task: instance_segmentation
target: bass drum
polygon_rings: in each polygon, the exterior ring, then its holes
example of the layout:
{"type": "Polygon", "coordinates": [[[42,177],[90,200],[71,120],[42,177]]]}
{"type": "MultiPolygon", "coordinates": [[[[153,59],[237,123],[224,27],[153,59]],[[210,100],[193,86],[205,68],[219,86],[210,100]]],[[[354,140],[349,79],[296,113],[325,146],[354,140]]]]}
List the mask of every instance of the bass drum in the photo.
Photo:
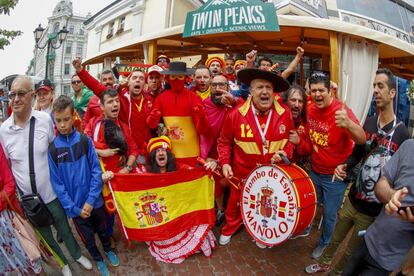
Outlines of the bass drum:
{"type": "Polygon", "coordinates": [[[245,227],[251,236],[258,242],[267,246],[272,246],[280,244],[292,237],[305,231],[314,218],[316,210],[316,205],[317,201],[315,188],[309,176],[303,169],[293,163],[292,165],[280,165],[276,166],[266,165],[260,166],[251,172],[246,180],[242,189],[240,206],[241,212],[245,227]]]}

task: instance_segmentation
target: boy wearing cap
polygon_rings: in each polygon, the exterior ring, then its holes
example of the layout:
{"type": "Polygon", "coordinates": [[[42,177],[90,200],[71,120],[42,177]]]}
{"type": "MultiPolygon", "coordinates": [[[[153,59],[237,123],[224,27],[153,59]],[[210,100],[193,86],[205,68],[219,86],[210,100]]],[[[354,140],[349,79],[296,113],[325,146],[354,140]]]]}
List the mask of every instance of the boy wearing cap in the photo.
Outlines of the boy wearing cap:
{"type": "Polygon", "coordinates": [[[119,266],[119,260],[111,247],[110,241],[106,231],[105,218],[105,211],[103,207],[103,202],[101,194],[102,188],[102,173],[96,153],[91,140],[85,136],[83,136],[73,127],[74,115],[74,107],[73,102],[69,97],[62,95],[55,102],[53,106],[53,112],[56,126],[58,130],[58,135],[49,146],[49,152],[48,156],[49,162],[50,176],[53,188],[67,216],[72,218],[77,230],[89,253],[96,262],[101,275],[109,275],[108,269],[96,245],[94,235],[97,233],[102,243],[104,250],[109,261],[112,266],[119,266]]]}

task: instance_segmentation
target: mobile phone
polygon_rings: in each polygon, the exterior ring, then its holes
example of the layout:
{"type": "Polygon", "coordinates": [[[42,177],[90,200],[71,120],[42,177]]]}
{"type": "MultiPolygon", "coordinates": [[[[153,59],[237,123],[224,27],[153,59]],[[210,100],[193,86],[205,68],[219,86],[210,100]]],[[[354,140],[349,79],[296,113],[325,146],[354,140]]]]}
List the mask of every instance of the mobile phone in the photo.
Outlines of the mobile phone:
{"type": "Polygon", "coordinates": [[[397,213],[401,212],[400,211],[400,210],[404,210],[405,213],[406,211],[407,210],[405,209],[410,208],[412,214],[414,214],[414,206],[401,206],[403,207],[399,207],[397,213]]]}

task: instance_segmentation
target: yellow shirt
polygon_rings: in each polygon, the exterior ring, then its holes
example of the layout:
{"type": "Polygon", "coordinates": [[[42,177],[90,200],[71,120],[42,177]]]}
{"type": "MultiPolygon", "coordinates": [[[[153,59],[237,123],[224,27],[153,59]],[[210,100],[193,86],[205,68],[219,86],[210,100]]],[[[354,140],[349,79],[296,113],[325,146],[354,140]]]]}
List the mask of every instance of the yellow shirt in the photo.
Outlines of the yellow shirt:
{"type": "Polygon", "coordinates": [[[198,90],[196,91],[197,95],[198,95],[202,98],[203,102],[206,98],[210,97],[211,93],[211,89],[209,86],[208,90],[207,90],[203,92],[198,91],[198,90]]]}

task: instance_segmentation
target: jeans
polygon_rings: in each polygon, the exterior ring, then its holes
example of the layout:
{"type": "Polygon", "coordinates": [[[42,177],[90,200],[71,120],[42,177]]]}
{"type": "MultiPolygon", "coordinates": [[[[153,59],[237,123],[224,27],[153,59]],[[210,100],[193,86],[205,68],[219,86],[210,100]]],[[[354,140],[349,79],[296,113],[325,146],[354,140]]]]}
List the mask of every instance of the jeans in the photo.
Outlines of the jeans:
{"type": "Polygon", "coordinates": [[[341,276],[351,276],[355,275],[368,276],[384,276],[388,275],[393,271],[388,271],[384,269],[374,260],[370,254],[365,242],[363,238],[358,248],[354,252],[350,260],[344,270],[341,276]]]}
{"type": "MultiPolygon", "coordinates": [[[[66,246],[73,259],[76,260],[81,257],[81,250],[78,244],[73,235],[63,208],[57,198],[50,203],[46,204],[54,219],[54,223],[53,225],[58,232],[66,246]]],[[[42,236],[53,251],[57,254],[64,264],[69,264],[61,249],[56,241],[53,236],[52,231],[50,226],[46,226],[37,228],[42,236]]]]}
{"type": "Polygon", "coordinates": [[[105,252],[108,252],[112,250],[107,232],[106,220],[104,206],[93,210],[90,217],[85,219],[78,217],[73,218],[73,221],[80,236],[92,258],[96,261],[102,261],[103,259],[96,245],[95,240],[95,233],[97,233],[102,245],[105,252]]]}
{"type": "Polygon", "coordinates": [[[336,224],[332,239],[328,246],[321,257],[320,262],[324,264],[328,264],[330,265],[339,245],[346,237],[349,231],[352,229],[352,233],[344,254],[339,261],[335,267],[334,270],[337,274],[341,273],[343,269],[348,262],[352,254],[360,242],[362,238],[358,236],[358,232],[362,230],[366,230],[375,218],[364,214],[357,211],[353,206],[349,199],[350,198],[346,198],[344,205],[342,209],[339,214],[339,218],[336,224]]]}
{"type": "Polygon", "coordinates": [[[317,173],[311,170],[309,174],[314,185],[316,190],[317,194],[318,205],[323,203],[323,214],[322,233],[319,239],[319,246],[323,247],[329,244],[335,227],[337,215],[338,210],[341,206],[345,191],[347,187],[347,183],[335,178],[335,179],[332,183],[332,175],[326,175],[317,173]]]}

